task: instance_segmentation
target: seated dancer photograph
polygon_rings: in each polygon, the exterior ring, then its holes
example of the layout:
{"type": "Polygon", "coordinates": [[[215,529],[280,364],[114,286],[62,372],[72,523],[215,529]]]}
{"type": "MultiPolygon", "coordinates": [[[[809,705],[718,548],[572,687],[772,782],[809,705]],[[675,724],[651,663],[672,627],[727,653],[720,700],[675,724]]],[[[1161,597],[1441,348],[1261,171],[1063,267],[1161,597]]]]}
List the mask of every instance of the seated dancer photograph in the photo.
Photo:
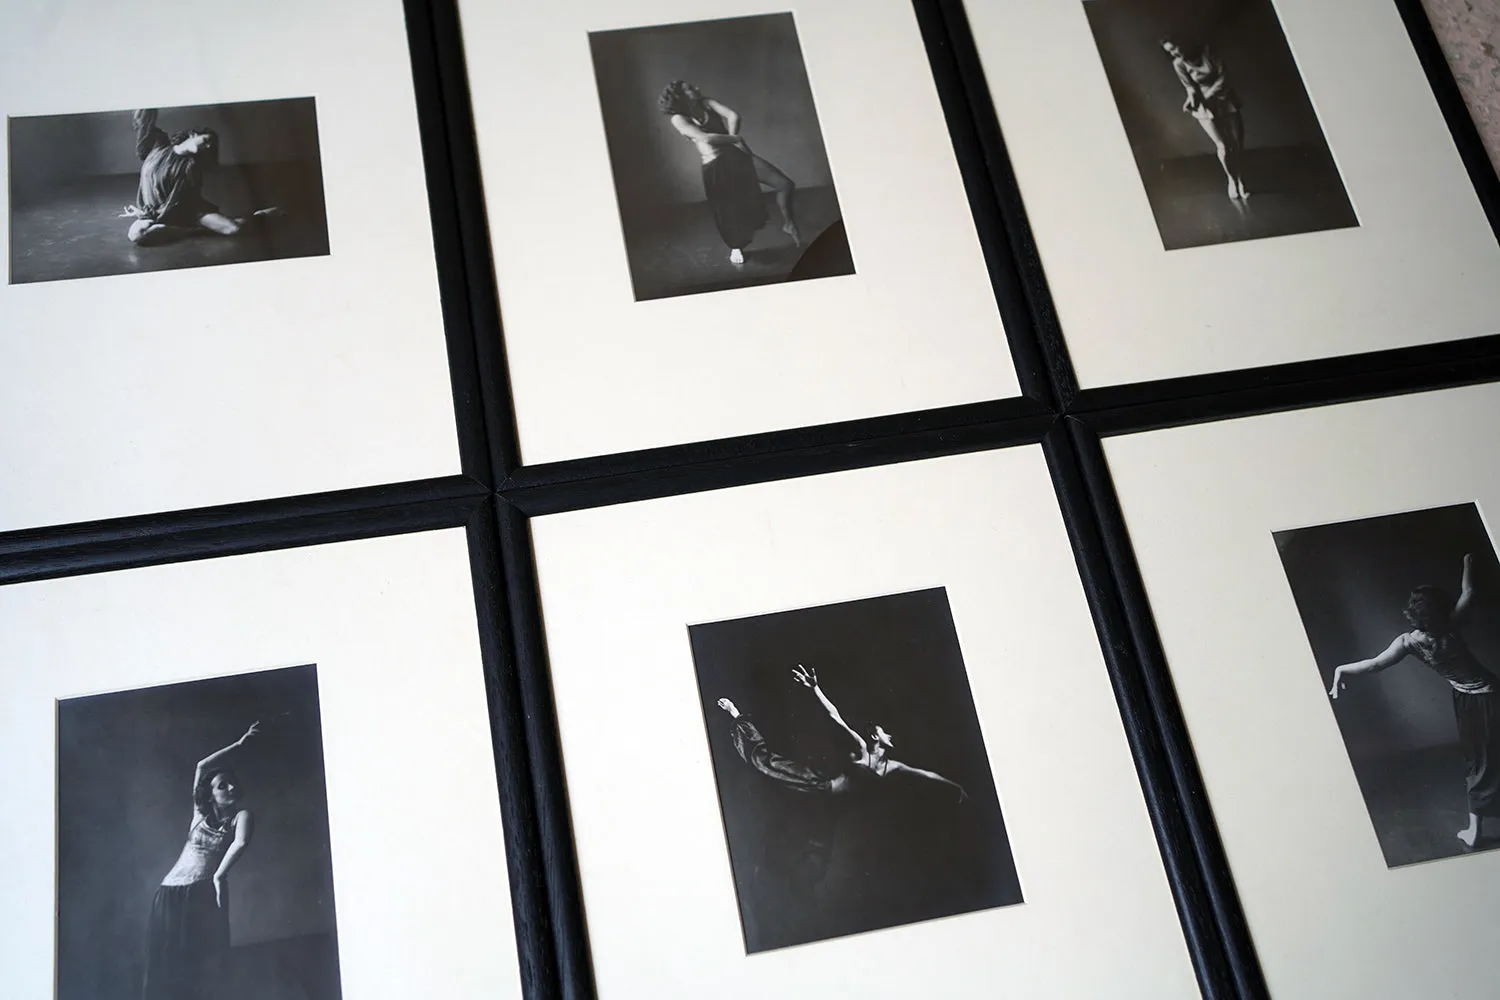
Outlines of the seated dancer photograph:
{"type": "Polygon", "coordinates": [[[9,119],[10,283],[20,284],[329,255],[330,245],[316,99],[299,98],[17,117],[9,119]]]}
{"type": "Polygon", "coordinates": [[[902,774],[939,783],[955,790],[960,803],[969,798],[962,786],[935,772],[906,764],[890,756],[895,740],[880,724],[873,724],[867,733],[861,734],[849,725],[819,685],[815,672],[800,664],[793,671],[794,680],[811,691],[831,719],[858,747],[850,753],[851,766],[834,773],[828,773],[816,767],[796,761],[771,750],[757,726],[728,698],[720,698],[717,703],[734,721],[733,743],[740,756],[764,775],[795,791],[838,795],[873,787],[875,779],[902,774]]]}
{"type": "Polygon", "coordinates": [[[666,86],[658,100],[659,111],[668,116],[674,128],[692,143],[702,161],[703,189],[719,235],[729,249],[729,262],[738,265],[744,264],[743,252],[768,219],[761,197],[762,187],[774,192],[781,219],[781,229],[798,247],[802,243],[793,212],[793,195],[797,186],[785,173],[750,149],[740,132],[741,115],[703,93],[691,83],[677,79],[666,86]]]}
{"type": "Polygon", "coordinates": [[[132,244],[154,246],[196,234],[206,233],[234,237],[253,221],[285,214],[275,206],[259,207],[243,217],[234,218],[224,215],[217,206],[202,196],[204,176],[217,165],[220,138],[212,128],[196,127],[168,135],[157,126],[157,109],[137,109],[132,116],[136,156],[141,162],[140,179],[136,201],[124,207],[121,217],[133,219],[126,235],[132,244]]]}
{"type": "MultiPolygon", "coordinates": [[[[1449,591],[1433,585],[1420,585],[1411,591],[1402,613],[1411,627],[1395,637],[1385,649],[1374,656],[1336,666],[1328,693],[1336,701],[1352,679],[1386,671],[1411,657],[1446,681],[1452,691],[1452,710],[1467,771],[1464,783],[1469,822],[1455,835],[1465,848],[1474,848],[1482,838],[1485,819],[1500,819],[1500,689],[1500,679],[1471,652],[1462,631],[1470,619],[1474,598],[1472,553],[1464,555],[1458,599],[1454,599],[1449,591]]],[[[1488,839],[1494,841],[1500,830],[1492,829],[1488,839]]]]}

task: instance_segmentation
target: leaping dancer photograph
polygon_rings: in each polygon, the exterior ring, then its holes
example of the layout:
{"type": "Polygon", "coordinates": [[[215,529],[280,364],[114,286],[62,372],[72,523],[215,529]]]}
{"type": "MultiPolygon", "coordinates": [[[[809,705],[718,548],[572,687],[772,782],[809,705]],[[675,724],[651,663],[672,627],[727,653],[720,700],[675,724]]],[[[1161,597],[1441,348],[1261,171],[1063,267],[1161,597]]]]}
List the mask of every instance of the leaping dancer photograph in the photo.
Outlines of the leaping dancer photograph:
{"type": "Polygon", "coordinates": [[[894,737],[879,724],[871,724],[865,732],[858,731],[849,724],[823,690],[814,671],[800,664],[793,671],[793,680],[811,691],[831,719],[857,746],[850,753],[850,766],[840,769],[823,769],[778,753],[770,748],[758,727],[728,698],[720,698],[716,704],[734,720],[733,741],[739,756],[765,776],[794,791],[840,795],[873,787],[878,779],[903,774],[948,786],[955,791],[959,803],[969,798],[962,786],[936,772],[907,764],[892,757],[894,737]]]}

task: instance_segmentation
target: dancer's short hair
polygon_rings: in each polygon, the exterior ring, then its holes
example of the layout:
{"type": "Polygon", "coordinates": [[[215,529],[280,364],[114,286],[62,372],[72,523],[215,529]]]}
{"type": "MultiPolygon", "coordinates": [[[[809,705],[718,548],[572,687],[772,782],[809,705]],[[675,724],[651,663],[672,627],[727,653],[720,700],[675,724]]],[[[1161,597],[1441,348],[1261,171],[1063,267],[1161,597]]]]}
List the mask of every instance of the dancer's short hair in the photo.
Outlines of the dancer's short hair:
{"type": "Polygon", "coordinates": [[[691,115],[693,99],[689,96],[689,92],[698,90],[693,85],[683,80],[673,80],[663,90],[658,99],[658,109],[664,114],[669,116],[678,114],[691,115]]]}
{"type": "Polygon", "coordinates": [[[1451,630],[1455,601],[1449,593],[1440,587],[1424,585],[1412,590],[1403,613],[1411,626],[1426,632],[1441,633],[1451,630]]]}

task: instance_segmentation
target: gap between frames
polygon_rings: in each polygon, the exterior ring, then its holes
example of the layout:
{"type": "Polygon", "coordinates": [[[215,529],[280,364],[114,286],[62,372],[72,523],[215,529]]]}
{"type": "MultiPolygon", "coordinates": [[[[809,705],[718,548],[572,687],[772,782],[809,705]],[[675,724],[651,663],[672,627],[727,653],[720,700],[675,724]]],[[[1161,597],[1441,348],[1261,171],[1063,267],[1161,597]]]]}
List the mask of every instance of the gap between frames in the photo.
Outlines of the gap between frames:
{"type": "Polygon", "coordinates": [[[1196,962],[1200,960],[1195,935],[1209,935],[1214,942],[1212,990],[1199,974],[1208,1000],[1232,996],[1244,1000],[1268,1000],[1269,993],[1217,828],[1169,670],[1098,436],[1077,418],[1063,420],[1046,444],[1069,530],[1082,536],[1075,547],[1101,635],[1106,637],[1118,676],[1113,678],[1132,742],[1142,744],[1137,761],[1153,812],[1165,808],[1158,834],[1182,911],[1184,898],[1193,912],[1182,916],[1196,962]],[[1172,856],[1181,850],[1181,865],[1196,864],[1195,873],[1178,875],[1172,856]]]}

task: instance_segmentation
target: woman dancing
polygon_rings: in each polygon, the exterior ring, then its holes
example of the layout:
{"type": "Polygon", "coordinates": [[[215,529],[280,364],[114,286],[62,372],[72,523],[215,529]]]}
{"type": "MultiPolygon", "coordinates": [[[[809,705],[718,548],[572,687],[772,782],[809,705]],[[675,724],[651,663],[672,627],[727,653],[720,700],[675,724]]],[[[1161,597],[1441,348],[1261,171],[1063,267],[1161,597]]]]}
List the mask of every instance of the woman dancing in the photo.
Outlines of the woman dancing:
{"type": "Polygon", "coordinates": [[[793,679],[812,691],[832,719],[859,747],[849,755],[853,765],[842,772],[830,774],[772,751],[754,723],[742,714],[730,699],[722,698],[716,703],[736,721],[733,736],[735,747],[740,756],[763,774],[796,791],[842,794],[873,783],[865,779],[885,778],[893,774],[903,773],[937,782],[955,789],[961,802],[968,798],[962,786],[935,772],[908,765],[889,756],[889,752],[893,747],[893,736],[876,723],[863,735],[851,727],[822,690],[814,672],[799,664],[793,672],[793,679]]]}
{"type": "Polygon", "coordinates": [[[1223,63],[1205,46],[1180,46],[1170,38],[1163,38],[1159,44],[1171,58],[1173,67],[1186,92],[1183,110],[1193,116],[1213,143],[1228,182],[1228,197],[1238,203],[1250,196],[1240,172],[1244,143],[1244,129],[1239,100],[1229,82],[1223,63]]]}
{"type": "Polygon", "coordinates": [[[221,213],[219,207],[202,196],[203,176],[218,163],[219,138],[214,129],[199,127],[168,135],[156,125],[158,112],[154,109],[135,110],[132,121],[136,134],[136,155],[142,162],[136,203],[124,207],[121,217],[133,219],[127,234],[131,243],[143,246],[161,245],[194,233],[207,232],[234,237],[252,220],[283,214],[275,207],[256,210],[250,218],[232,218],[221,213]]]}
{"type": "Polygon", "coordinates": [[[796,185],[784,172],[750,150],[740,132],[741,116],[715,99],[705,97],[695,85],[677,79],[666,86],[658,99],[658,109],[669,117],[675,129],[693,143],[701,159],[704,189],[719,234],[730,250],[729,260],[736,265],[744,263],[743,250],[768,220],[761,196],[761,185],[775,192],[776,201],[783,219],[782,230],[800,247],[800,235],[793,213],[793,196],[796,185]]]}
{"type": "Polygon", "coordinates": [[[1500,816],[1500,695],[1500,680],[1475,658],[1460,633],[1472,607],[1471,555],[1464,555],[1459,599],[1455,602],[1448,592],[1434,586],[1422,585],[1412,590],[1403,613],[1413,628],[1397,636],[1385,650],[1374,657],[1336,667],[1328,694],[1336,700],[1349,677],[1381,672],[1411,655],[1444,678],[1453,689],[1452,699],[1457,728],[1468,771],[1466,785],[1469,814],[1467,827],[1456,835],[1468,847],[1473,847],[1481,832],[1482,818],[1500,816]]]}
{"type": "Polygon", "coordinates": [[[259,733],[258,722],[233,743],[198,761],[193,782],[193,812],[186,842],[175,865],[163,879],[153,898],[148,924],[148,939],[142,1000],[204,1000],[220,991],[220,964],[229,949],[228,889],[226,877],[248,846],[252,832],[252,813],[240,807],[240,784],[226,765],[228,758],[259,733]]]}

